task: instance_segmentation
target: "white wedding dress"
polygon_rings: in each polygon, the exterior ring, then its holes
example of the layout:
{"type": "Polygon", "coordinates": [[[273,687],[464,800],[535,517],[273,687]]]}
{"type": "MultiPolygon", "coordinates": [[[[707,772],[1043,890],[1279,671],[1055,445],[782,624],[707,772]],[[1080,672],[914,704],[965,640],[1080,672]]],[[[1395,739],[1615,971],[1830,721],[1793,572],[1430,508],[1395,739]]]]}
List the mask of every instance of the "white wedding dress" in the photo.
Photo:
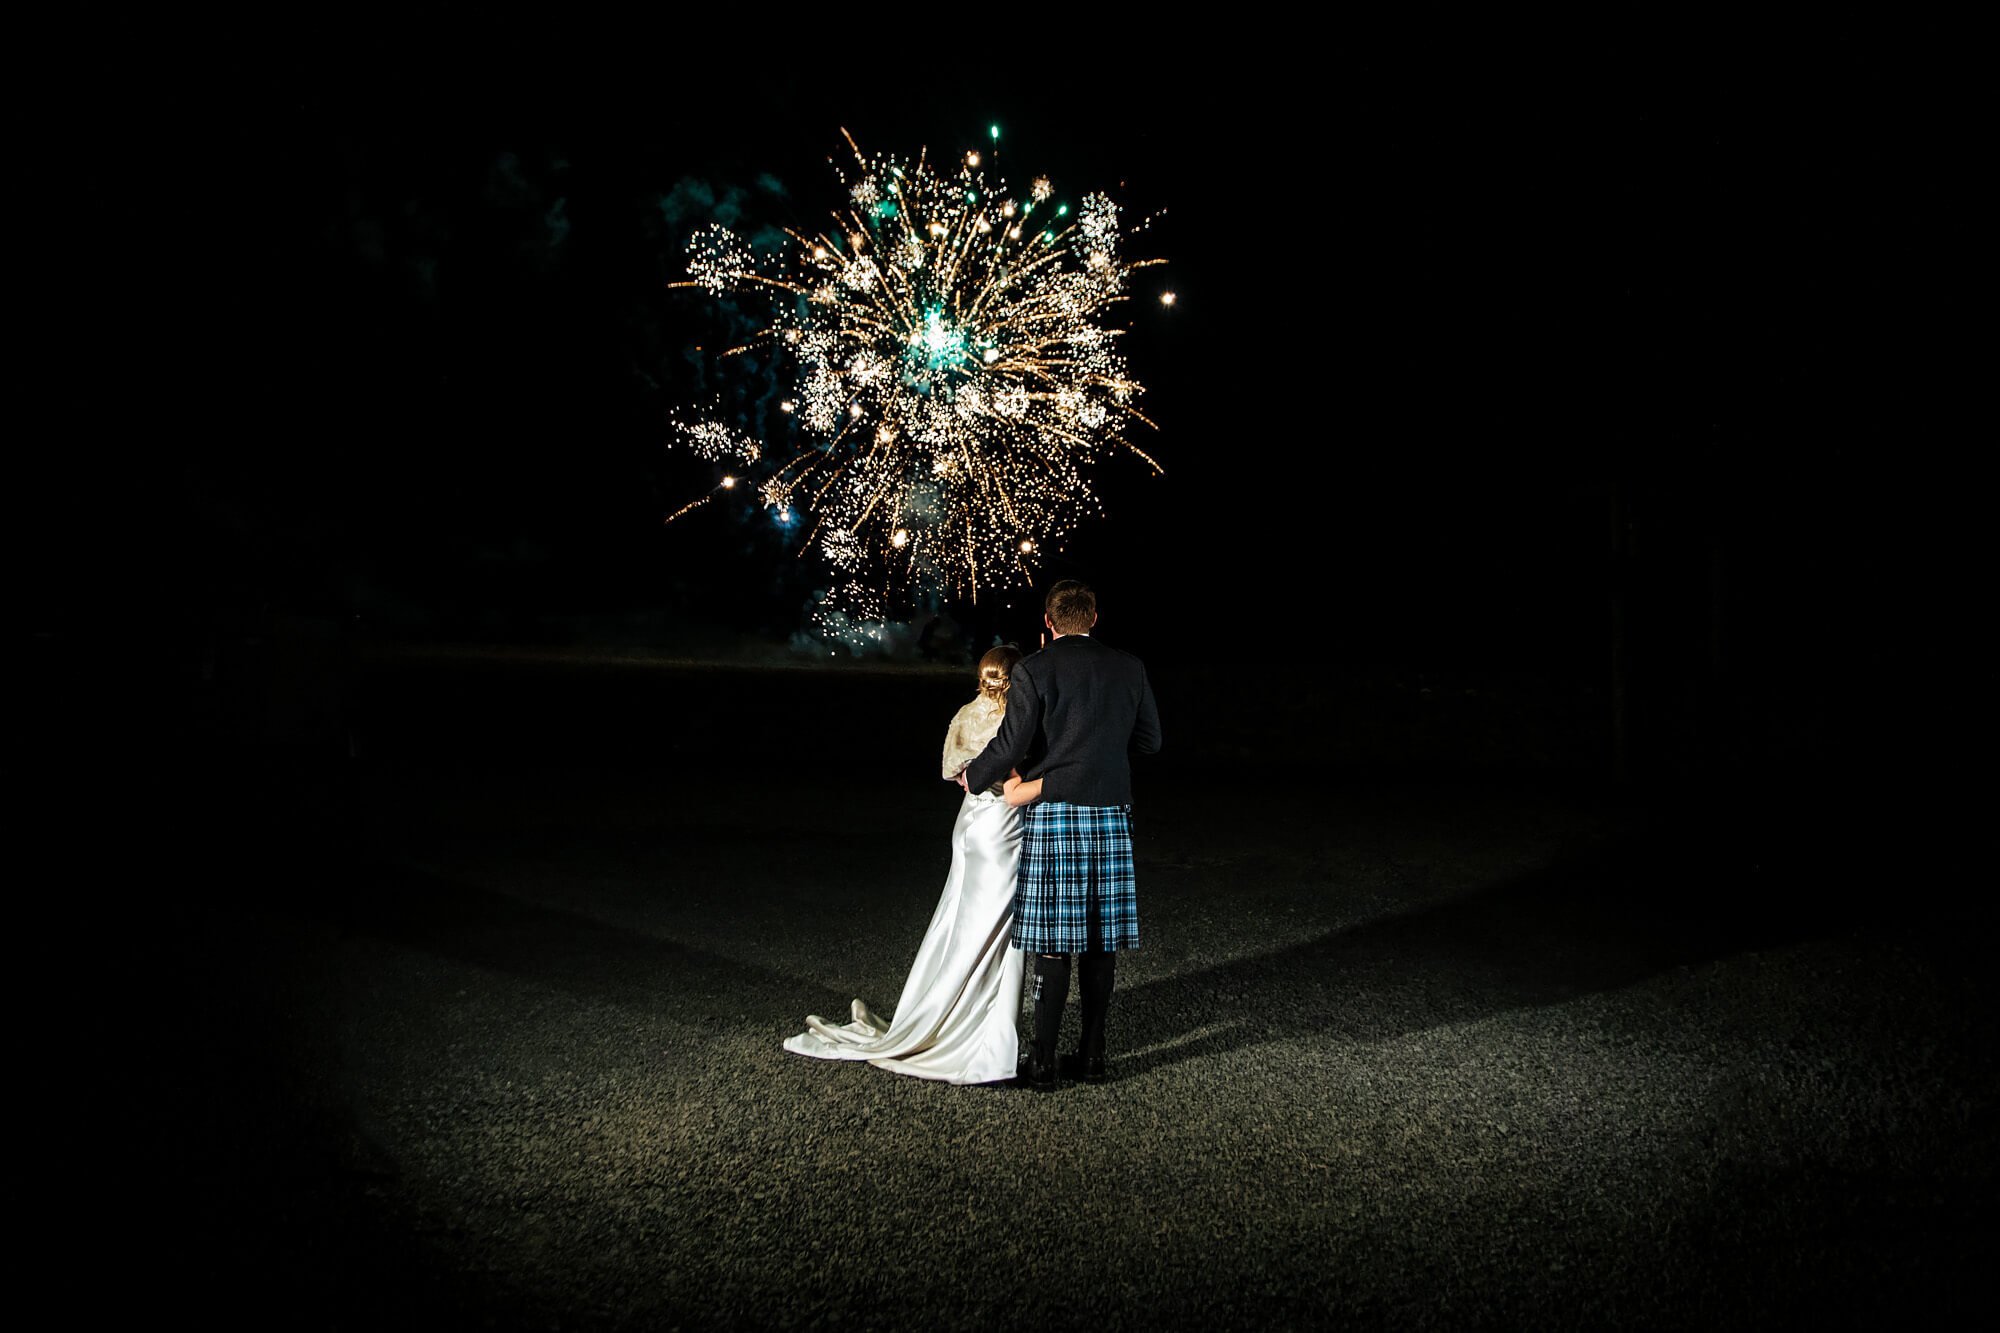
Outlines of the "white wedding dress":
{"type": "MultiPolygon", "coordinates": [[[[1022,954],[1010,946],[1021,831],[1020,810],[1008,806],[997,789],[965,795],[952,833],[952,861],[944,889],[890,1020],[876,1015],[860,998],[852,1001],[850,1022],[836,1025],[814,1014],[806,1018],[808,1030],[784,1041],[787,1051],[822,1059],[862,1060],[895,1072],[957,1084],[994,1082],[1015,1077],[1023,969],[1022,954]]],[[[956,714],[944,746],[943,773],[955,778],[996,733],[1004,711],[982,695],[956,714]]]]}

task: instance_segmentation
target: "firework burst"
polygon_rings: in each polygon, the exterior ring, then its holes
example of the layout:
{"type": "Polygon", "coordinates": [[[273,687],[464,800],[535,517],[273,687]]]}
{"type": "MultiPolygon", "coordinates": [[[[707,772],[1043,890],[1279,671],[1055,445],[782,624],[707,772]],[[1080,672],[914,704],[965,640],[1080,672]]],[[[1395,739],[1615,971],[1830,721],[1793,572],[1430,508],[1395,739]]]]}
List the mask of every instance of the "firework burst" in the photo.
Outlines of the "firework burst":
{"type": "Polygon", "coordinates": [[[773,510],[804,517],[807,546],[849,577],[877,567],[889,582],[969,594],[1031,579],[1031,562],[1084,519],[1102,513],[1088,474],[1105,457],[1123,452],[1161,470],[1128,436],[1136,425],[1153,425],[1136,407],[1143,388],[1129,373],[1106,314],[1127,299],[1132,272],[1162,261],[1124,259],[1118,206],[1102,192],[1084,195],[1073,211],[1042,177],[1015,193],[969,152],[953,167],[862,153],[849,137],[856,165],[839,173],[847,203],[820,234],[791,231],[783,254],[764,258],[724,226],[705,227],[688,242],[688,287],[762,297],[768,323],[734,354],[769,349],[797,382],[782,408],[804,439],[794,450],[773,450],[716,420],[681,423],[681,440],[704,459],[770,460],[756,493],[773,510]]]}

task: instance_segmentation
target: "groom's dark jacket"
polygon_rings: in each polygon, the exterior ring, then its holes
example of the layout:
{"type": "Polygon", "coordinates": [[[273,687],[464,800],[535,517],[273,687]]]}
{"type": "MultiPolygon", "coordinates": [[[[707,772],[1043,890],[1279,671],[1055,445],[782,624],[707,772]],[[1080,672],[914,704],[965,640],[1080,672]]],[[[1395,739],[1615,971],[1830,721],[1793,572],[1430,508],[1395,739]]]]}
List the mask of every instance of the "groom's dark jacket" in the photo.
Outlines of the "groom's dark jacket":
{"type": "Polygon", "coordinates": [[[1018,767],[1024,779],[1043,779],[1042,800],[1083,805],[1126,805],[1132,801],[1129,755],[1157,753],[1162,741],[1156,705],[1143,664],[1137,658],[1082,635],[1064,635],[1018,662],[1012,670],[1004,718],[994,738],[964,772],[969,791],[985,791],[1018,767]],[[1044,742],[1033,765],[1022,766],[1039,734],[1044,742]]]}

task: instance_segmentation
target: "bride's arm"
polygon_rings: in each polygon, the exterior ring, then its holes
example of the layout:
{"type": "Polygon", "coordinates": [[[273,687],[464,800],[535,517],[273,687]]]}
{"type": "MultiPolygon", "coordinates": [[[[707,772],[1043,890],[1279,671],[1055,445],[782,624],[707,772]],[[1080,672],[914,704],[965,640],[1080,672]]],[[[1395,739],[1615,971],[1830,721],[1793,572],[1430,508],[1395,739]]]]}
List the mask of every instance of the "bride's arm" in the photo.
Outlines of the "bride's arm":
{"type": "Polygon", "coordinates": [[[969,704],[960,709],[949,726],[942,753],[942,778],[947,781],[955,781],[963,788],[963,771],[983,748],[983,744],[975,745],[970,742],[973,731],[973,705],[969,704]]]}
{"type": "Polygon", "coordinates": [[[1007,805],[1016,807],[1024,806],[1038,799],[1042,793],[1043,779],[1023,781],[1016,773],[1011,773],[1004,783],[1003,788],[1007,805]]]}

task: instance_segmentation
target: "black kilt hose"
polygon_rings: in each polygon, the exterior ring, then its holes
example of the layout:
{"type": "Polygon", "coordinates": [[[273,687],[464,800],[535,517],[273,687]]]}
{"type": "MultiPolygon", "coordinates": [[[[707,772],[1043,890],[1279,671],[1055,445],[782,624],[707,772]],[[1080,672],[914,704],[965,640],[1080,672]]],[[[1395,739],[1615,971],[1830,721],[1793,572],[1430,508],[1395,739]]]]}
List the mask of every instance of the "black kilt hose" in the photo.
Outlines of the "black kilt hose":
{"type": "Polygon", "coordinates": [[[1041,801],[1025,808],[1012,940],[1013,945],[1025,951],[1055,954],[1138,948],[1139,935],[1129,806],[1087,806],[1041,801]]]}

